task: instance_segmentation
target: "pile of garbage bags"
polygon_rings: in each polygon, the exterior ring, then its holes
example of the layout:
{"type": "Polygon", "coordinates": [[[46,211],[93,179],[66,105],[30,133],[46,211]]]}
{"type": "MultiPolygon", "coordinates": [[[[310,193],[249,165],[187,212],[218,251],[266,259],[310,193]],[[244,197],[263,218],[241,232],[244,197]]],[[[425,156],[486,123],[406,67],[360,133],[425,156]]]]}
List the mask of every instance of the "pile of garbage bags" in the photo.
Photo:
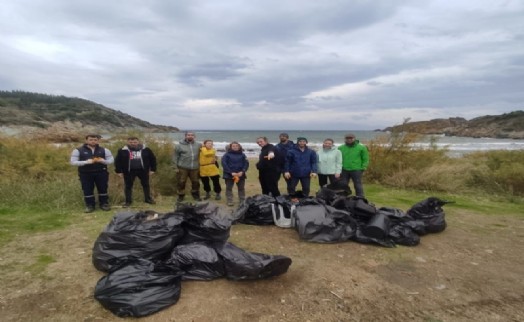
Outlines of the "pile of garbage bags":
{"type": "Polygon", "coordinates": [[[428,233],[437,233],[443,231],[446,227],[445,214],[442,207],[451,201],[445,201],[435,197],[431,197],[421,201],[414,205],[406,212],[400,209],[389,207],[377,208],[365,198],[356,196],[349,196],[346,190],[334,190],[324,186],[314,197],[302,198],[291,198],[287,196],[281,196],[274,198],[263,195],[257,195],[247,198],[234,214],[234,221],[239,223],[259,225],[266,225],[273,224],[283,228],[294,228],[301,239],[312,242],[325,243],[331,243],[349,241],[377,244],[386,247],[395,247],[395,245],[415,246],[420,243],[420,237],[428,233]]]}
{"type": "Polygon", "coordinates": [[[134,213],[126,212],[116,214],[94,243],[92,255],[93,264],[97,269],[109,273],[99,280],[95,288],[95,298],[106,308],[120,317],[130,316],[139,317],[154,313],[177,302],[181,292],[181,281],[186,280],[210,280],[223,277],[236,281],[268,278],[286,273],[292,262],[290,258],[280,255],[270,255],[245,251],[228,241],[232,221],[231,216],[221,212],[218,206],[208,203],[200,203],[196,205],[185,204],[179,206],[173,213],[160,214],[150,211],[134,213]]]}

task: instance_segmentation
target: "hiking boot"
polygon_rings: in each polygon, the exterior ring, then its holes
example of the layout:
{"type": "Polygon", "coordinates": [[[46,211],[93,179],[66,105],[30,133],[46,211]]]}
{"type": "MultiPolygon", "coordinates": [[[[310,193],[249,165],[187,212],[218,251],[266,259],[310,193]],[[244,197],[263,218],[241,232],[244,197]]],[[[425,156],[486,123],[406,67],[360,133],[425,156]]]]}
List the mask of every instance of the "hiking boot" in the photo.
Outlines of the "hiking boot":
{"type": "Polygon", "coordinates": [[[211,195],[210,192],[206,192],[205,197],[204,195],[204,200],[206,200],[210,199],[211,195]]]}
{"type": "Polygon", "coordinates": [[[111,209],[110,205],[108,204],[104,204],[100,205],[100,208],[104,211],[110,211],[111,209]]]}
{"type": "Polygon", "coordinates": [[[152,204],[156,204],[156,201],[152,199],[148,199],[144,201],[146,202],[144,203],[152,204]]]}
{"type": "Polygon", "coordinates": [[[221,200],[221,196],[220,193],[216,193],[215,198],[215,200],[221,200]]]}
{"type": "Polygon", "coordinates": [[[84,213],[91,213],[95,211],[95,207],[93,206],[87,206],[84,211],[84,213]]]}

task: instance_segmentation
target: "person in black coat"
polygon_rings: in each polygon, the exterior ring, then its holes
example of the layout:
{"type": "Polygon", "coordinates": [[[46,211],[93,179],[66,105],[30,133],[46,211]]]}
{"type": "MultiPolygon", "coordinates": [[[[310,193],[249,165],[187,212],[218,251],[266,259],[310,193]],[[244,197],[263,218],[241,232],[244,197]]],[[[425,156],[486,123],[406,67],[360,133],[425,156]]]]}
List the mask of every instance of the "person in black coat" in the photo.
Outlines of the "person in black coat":
{"type": "Polygon", "coordinates": [[[124,207],[129,207],[132,202],[132,194],[133,186],[136,176],[140,179],[144,194],[144,201],[150,204],[154,204],[155,202],[151,195],[149,179],[151,175],[156,172],[157,165],[156,158],[152,150],[142,145],[137,137],[129,137],[127,140],[127,145],[118,150],[115,160],[115,171],[120,177],[124,179],[125,189],[125,200],[124,207]]]}
{"type": "Polygon", "coordinates": [[[261,151],[259,155],[259,160],[256,166],[259,171],[259,180],[262,190],[262,194],[269,195],[275,197],[280,196],[280,192],[278,186],[278,181],[280,177],[281,171],[279,162],[276,158],[277,151],[275,146],[269,143],[267,137],[258,137],[256,143],[261,147],[261,151]]]}

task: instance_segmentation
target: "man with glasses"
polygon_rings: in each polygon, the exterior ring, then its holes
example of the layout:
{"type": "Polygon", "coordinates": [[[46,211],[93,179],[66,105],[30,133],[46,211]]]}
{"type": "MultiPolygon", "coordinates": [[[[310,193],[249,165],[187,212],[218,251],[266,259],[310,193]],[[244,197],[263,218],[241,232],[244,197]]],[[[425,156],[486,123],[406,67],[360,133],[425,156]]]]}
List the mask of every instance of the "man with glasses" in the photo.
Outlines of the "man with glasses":
{"type": "Polygon", "coordinates": [[[369,162],[369,153],[367,147],[359,142],[353,133],[348,133],[345,137],[345,144],[338,147],[342,154],[342,169],[341,178],[349,185],[350,180],[353,181],[356,196],[364,197],[362,181],[363,172],[367,169],[369,162]]]}

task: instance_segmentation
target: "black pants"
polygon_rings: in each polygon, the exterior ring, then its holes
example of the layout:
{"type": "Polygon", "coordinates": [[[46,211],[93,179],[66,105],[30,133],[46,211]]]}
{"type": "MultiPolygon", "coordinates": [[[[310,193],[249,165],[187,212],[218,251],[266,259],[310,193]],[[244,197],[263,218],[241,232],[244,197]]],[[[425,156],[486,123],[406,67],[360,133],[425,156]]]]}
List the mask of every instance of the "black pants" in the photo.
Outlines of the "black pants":
{"type": "Polygon", "coordinates": [[[363,171],[361,170],[355,170],[351,171],[345,170],[343,168],[341,175],[342,180],[344,180],[349,186],[349,182],[352,181],[355,189],[355,195],[358,196],[364,197],[364,193],[362,181],[363,171]]]}
{"type": "Polygon", "coordinates": [[[101,205],[108,204],[108,183],[109,175],[107,171],[101,171],[103,172],[83,173],[79,173],[79,178],[80,180],[86,206],[91,207],[95,207],[96,203],[94,193],[95,185],[97,190],[99,203],[101,205]]]}
{"type": "Polygon", "coordinates": [[[141,183],[143,189],[144,195],[144,201],[150,201],[152,200],[150,192],[149,171],[148,171],[142,169],[138,170],[132,170],[128,173],[124,173],[125,193],[125,203],[132,203],[132,192],[135,179],[138,177],[141,183]]]}
{"type": "Polygon", "coordinates": [[[329,183],[332,183],[336,181],[335,175],[333,174],[318,174],[319,184],[320,187],[322,187],[328,183],[328,179],[329,179],[329,183]]]}
{"type": "Polygon", "coordinates": [[[310,192],[310,183],[311,179],[310,176],[306,176],[308,177],[291,177],[290,180],[290,184],[288,188],[288,194],[291,196],[295,196],[296,192],[296,188],[299,182],[300,182],[302,188],[302,192],[304,196],[304,197],[308,197],[310,192]]]}
{"type": "Polygon", "coordinates": [[[200,177],[201,180],[203,184],[203,188],[206,193],[208,193],[211,191],[210,180],[210,178],[213,184],[213,190],[216,194],[221,193],[220,176],[221,175],[217,175],[215,176],[210,176],[200,177]]]}
{"type": "Polygon", "coordinates": [[[280,196],[280,192],[278,186],[278,181],[281,175],[280,171],[273,169],[259,169],[259,180],[262,190],[262,194],[268,195],[270,194],[274,197],[280,196]]]}

